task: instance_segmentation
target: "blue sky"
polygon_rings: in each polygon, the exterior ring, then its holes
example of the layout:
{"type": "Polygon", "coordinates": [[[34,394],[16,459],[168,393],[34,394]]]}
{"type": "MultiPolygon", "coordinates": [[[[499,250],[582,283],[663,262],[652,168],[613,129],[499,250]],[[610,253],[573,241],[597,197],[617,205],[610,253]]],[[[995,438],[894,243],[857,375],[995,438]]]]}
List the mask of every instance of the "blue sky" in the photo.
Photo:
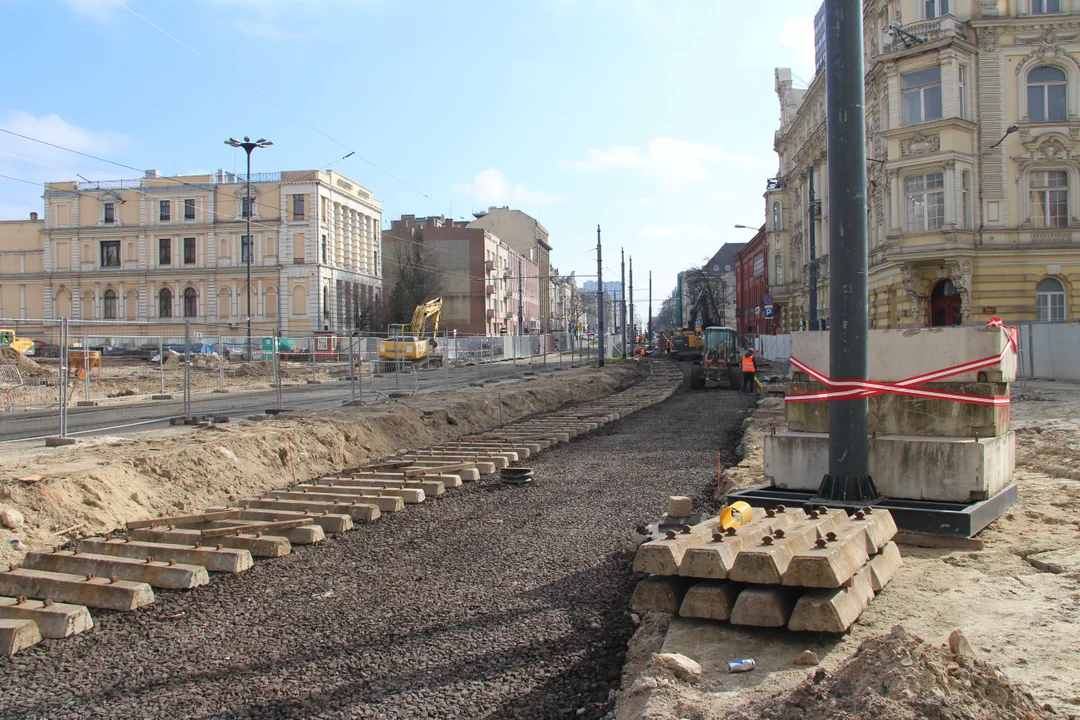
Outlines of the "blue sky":
{"type": "MultiPolygon", "coordinates": [[[[672,290],[677,272],[704,259],[725,242],[748,240],[752,233],[732,227],[762,223],[764,181],[777,170],[772,141],[780,113],[773,87],[773,68],[784,65],[809,82],[813,68],[813,15],[821,0],[771,0],[749,4],[728,0],[120,0],[70,0],[0,0],[4,73],[0,126],[138,168],[157,168],[168,174],[243,169],[243,153],[221,143],[227,136],[267,137],[276,144],[255,154],[254,170],[332,168],[370,188],[383,203],[385,223],[403,213],[464,216],[493,204],[522,208],[550,230],[554,262],[562,273],[595,274],[595,227],[604,229],[605,276],[616,280],[620,246],[635,259],[635,299],[643,316],[649,270],[653,271],[654,303],[672,290]],[[198,52],[184,48],[145,19],[198,52]]],[[[0,134],[0,173],[32,181],[137,177],[137,173],[0,134]]],[[[0,219],[18,218],[40,208],[40,188],[0,177],[0,219]]]]}

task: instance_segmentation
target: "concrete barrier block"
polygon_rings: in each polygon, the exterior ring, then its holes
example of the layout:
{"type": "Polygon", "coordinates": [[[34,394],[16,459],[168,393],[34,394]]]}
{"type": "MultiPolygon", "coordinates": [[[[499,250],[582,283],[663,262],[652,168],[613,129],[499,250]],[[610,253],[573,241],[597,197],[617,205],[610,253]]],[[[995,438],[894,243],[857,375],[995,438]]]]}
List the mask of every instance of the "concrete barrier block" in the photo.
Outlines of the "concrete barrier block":
{"type": "Polygon", "coordinates": [[[848,586],[833,590],[812,590],[805,593],[799,598],[787,627],[793,631],[840,633],[846,632],[868,605],[873,596],[873,591],[870,584],[869,573],[861,570],[849,582],[848,586]]]}
{"type": "Polygon", "coordinates": [[[897,533],[897,527],[894,519],[889,511],[881,509],[865,508],[864,510],[856,513],[850,518],[850,522],[866,527],[867,553],[871,555],[881,552],[887,543],[892,540],[897,533]]]}
{"type": "Polygon", "coordinates": [[[251,554],[247,549],[223,548],[219,550],[213,545],[196,548],[190,545],[136,541],[112,540],[100,537],[84,539],[79,542],[80,549],[88,553],[143,560],[149,557],[165,561],[174,560],[179,563],[202,566],[213,572],[241,572],[251,568],[253,561],[251,554]]]}
{"type": "Polygon", "coordinates": [[[381,516],[381,511],[377,505],[360,501],[350,502],[323,502],[312,499],[300,501],[283,500],[271,498],[247,498],[236,503],[246,508],[270,510],[296,511],[311,513],[347,514],[356,522],[368,522],[376,520],[381,516]]]}
{"type": "Polygon", "coordinates": [[[785,529],[798,522],[806,519],[805,513],[800,509],[787,509],[770,517],[761,515],[755,509],[755,518],[751,523],[735,530],[732,535],[727,532],[711,537],[703,543],[686,548],[679,566],[679,575],[686,577],[714,579],[726,579],[740,551],[759,544],[764,534],[773,532],[778,529],[785,529]]]}
{"type": "Polygon", "coordinates": [[[740,592],[731,611],[730,620],[731,624],[761,627],[782,627],[787,625],[796,601],[797,591],[781,586],[762,587],[758,586],[748,586],[740,592]]]}
{"type": "Polygon", "coordinates": [[[720,621],[729,619],[739,593],[746,587],[732,582],[706,580],[692,585],[687,591],[679,610],[679,615],[683,617],[701,618],[720,621]]]}
{"type": "MultiPolygon", "coordinates": [[[[869,378],[881,382],[893,382],[992,356],[998,356],[1007,346],[1007,337],[1001,329],[994,327],[935,327],[906,329],[873,329],[868,332],[869,358],[869,378]]],[[[814,332],[805,331],[791,333],[791,355],[827,375],[830,367],[830,335],[828,331],[814,332]]],[[[982,370],[988,382],[1011,382],[1016,379],[1017,357],[1015,353],[1007,352],[1001,364],[982,370]]],[[[948,378],[954,382],[977,382],[981,379],[976,371],[948,378]]]]}
{"type": "Polygon", "coordinates": [[[869,578],[872,590],[876,593],[881,591],[891,580],[902,565],[902,558],[896,542],[890,541],[884,546],[879,554],[870,558],[868,565],[870,573],[869,578]]]}
{"type": "Polygon", "coordinates": [[[826,534],[826,538],[815,541],[815,546],[800,552],[793,557],[783,577],[783,585],[790,586],[824,588],[839,588],[857,572],[868,560],[866,527],[844,521],[835,531],[826,534]]]}
{"type": "Polygon", "coordinates": [[[648,611],[669,613],[674,614],[678,612],[689,584],[687,580],[677,577],[651,576],[640,581],[636,587],[631,599],[631,608],[636,611],[643,612],[648,611]]]}
{"type": "Polygon", "coordinates": [[[301,484],[293,487],[292,491],[311,493],[344,494],[362,496],[400,497],[405,504],[420,504],[426,499],[424,491],[419,488],[395,488],[370,484],[353,485],[335,481],[327,480],[316,484],[301,484]]]}
{"type": "MultiPolygon", "coordinates": [[[[895,498],[965,503],[989,498],[1010,484],[1015,464],[1015,434],[1011,431],[1001,436],[986,438],[955,438],[900,436],[878,436],[869,442],[869,471],[882,495],[895,498]]],[[[779,489],[816,490],[828,467],[828,434],[778,432],[765,436],[765,473],[779,489]]]]}
{"type": "Polygon", "coordinates": [[[35,620],[26,619],[0,619],[0,654],[10,656],[21,650],[39,643],[42,638],[35,620]]]}
{"type": "Polygon", "coordinates": [[[780,584],[791,561],[797,554],[812,547],[816,540],[833,530],[848,516],[842,511],[832,510],[819,517],[814,513],[806,520],[798,522],[786,529],[780,529],[761,536],[757,545],[744,547],[738,554],[728,574],[728,579],[749,584],[780,584]]]}
{"type": "Polygon", "coordinates": [[[74,554],[70,550],[51,553],[31,551],[23,560],[23,566],[32,569],[77,575],[90,573],[104,577],[115,577],[132,582],[145,583],[153,587],[178,590],[194,588],[209,583],[209,577],[205,568],[197,565],[171,564],[167,561],[148,561],[84,553],[74,554]]]}
{"type": "Polygon", "coordinates": [[[282,557],[291,553],[291,544],[287,538],[279,536],[234,535],[204,538],[199,530],[176,528],[172,530],[162,529],[137,529],[128,531],[128,536],[134,540],[149,542],[160,542],[193,546],[197,543],[211,547],[246,549],[255,557],[282,557]]]}
{"type": "Polygon", "coordinates": [[[97,608],[121,611],[131,611],[154,602],[154,592],[148,584],[121,580],[113,582],[110,578],[92,577],[20,568],[12,571],[0,573],[0,595],[17,597],[22,596],[45,599],[97,608]]]}
{"type": "Polygon", "coordinates": [[[64,638],[91,629],[94,625],[87,606],[62,603],[54,603],[46,604],[40,600],[0,597],[0,620],[30,620],[36,623],[41,637],[53,639],[64,638]]]}
{"type": "Polygon", "coordinates": [[[404,501],[399,497],[393,497],[369,494],[351,495],[347,493],[315,492],[308,492],[281,490],[272,490],[267,494],[271,497],[285,500],[302,501],[308,500],[324,502],[349,502],[354,501],[377,505],[382,512],[401,512],[404,508],[404,501]]]}
{"type": "Polygon", "coordinates": [[[688,548],[708,541],[719,528],[719,518],[712,518],[706,521],[690,527],[690,533],[679,532],[672,538],[660,538],[644,543],[639,547],[635,556],[634,571],[658,575],[677,575],[685,552],[688,548]]]}
{"type": "MultiPolygon", "coordinates": [[[[354,523],[350,516],[342,514],[320,514],[289,511],[243,510],[238,516],[238,520],[264,523],[308,518],[312,519],[314,525],[321,527],[324,533],[341,533],[353,529],[354,523]]],[[[206,509],[206,512],[214,512],[235,509],[230,507],[212,507],[206,509]]],[[[290,543],[294,541],[290,537],[290,543]]]]}

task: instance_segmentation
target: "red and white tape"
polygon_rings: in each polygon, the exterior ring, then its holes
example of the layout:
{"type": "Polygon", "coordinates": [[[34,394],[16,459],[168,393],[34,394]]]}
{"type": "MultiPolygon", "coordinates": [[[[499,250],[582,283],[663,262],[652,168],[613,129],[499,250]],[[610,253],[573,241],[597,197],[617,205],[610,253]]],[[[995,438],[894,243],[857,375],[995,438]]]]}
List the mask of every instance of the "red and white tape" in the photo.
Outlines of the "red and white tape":
{"type": "Polygon", "coordinates": [[[821,392],[786,395],[786,402],[808,402],[867,398],[884,394],[893,394],[974,404],[1001,406],[1010,405],[1010,397],[991,397],[924,389],[917,387],[927,383],[940,381],[964,373],[974,372],[1000,364],[1009,352],[1018,353],[1017,333],[1015,328],[1007,328],[1000,318],[992,318],[986,325],[1000,328],[1006,336],[1007,342],[1000,354],[914,376],[894,383],[854,380],[834,380],[792,356],[791,361],[793,368],[806,373],[814,380],[826,386],[828,390],[821,392]]]}

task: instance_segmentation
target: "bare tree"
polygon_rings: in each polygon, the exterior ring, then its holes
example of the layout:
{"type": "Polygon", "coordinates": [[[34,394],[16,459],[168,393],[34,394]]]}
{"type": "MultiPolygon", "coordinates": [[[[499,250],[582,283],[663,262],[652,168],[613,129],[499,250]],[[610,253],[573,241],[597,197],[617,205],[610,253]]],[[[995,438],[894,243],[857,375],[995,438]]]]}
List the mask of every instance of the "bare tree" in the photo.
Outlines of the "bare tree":
{"type": "Polygon", "coordinates": [[[392,322],[404,324],[410,322],[415,307],[440,295],[442,275],[439,269],[430,257],[430,250],[424,245],[422,231],[418,230],[412,238],[399,238],[383,233],[384,241],[389,238],[392,251],[392,257],[387,259],[390,266],[389,276],[394,280],[389,295],[387,311],[392,322]]]}

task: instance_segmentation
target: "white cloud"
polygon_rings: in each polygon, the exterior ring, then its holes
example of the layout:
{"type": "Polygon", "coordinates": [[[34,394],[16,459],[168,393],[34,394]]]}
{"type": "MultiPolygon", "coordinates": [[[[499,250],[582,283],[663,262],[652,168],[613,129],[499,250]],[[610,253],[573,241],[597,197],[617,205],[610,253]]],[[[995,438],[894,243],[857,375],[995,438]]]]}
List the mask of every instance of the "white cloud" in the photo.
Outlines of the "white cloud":
{"type": "Polygon", "coordinates": [[[567,196],[527,188],[523,185],[512,185],[501,171],[491,166],[475,174],[472,182],[452,186],[452,190],[455,194],[467,196],[484,205],[506,204],[538,206],[565,201],[567,196]]]}
{"type": "Polygon", "coordinates": [[[756,168],[758,160],[728,152],[720,144],[698,143],[667,137],[653,138],[645,147],[627,146],[615,146],[605,149],[587,149],[584,160],[563,162],[564,167],[581,171],[593,171],[615,169],[629,169],[642,171],[655,178],[667,189],[673,190],[714,179],[713,169],[718,165],[730,170],[744,170],[756,168]]]}
{"type": "MultiPolygon", "coordinates": [[[[127,148],[131,142],[129,137],[121,133],[108,131],[99,133],[75,125],[54,114],[36,116],[28,112],[16,110],[9,113],[0,126],[17,133],[55,144],[64,147],[101,156],[105,156],[127,148]]],[[[7,136],[11,140],[15,150],[23,150],[32,155],[54,156],[62,151],[29,141],[7,136]]],[[[71,158],[70,154],[64,153],[64,157],[71,158]]]]}
{"type": "Polygon", "coordinates": [[[647,225],[640,228],[640,234],[647,239],[665,242],[676,240],[686,240],[703,238],[711,234],[711,230],[707,227],[697,224],[686,223],[677,225],[667,226],[647,225]]]}
{"type": "Polygon", "coordinates": [[[235,27],[242,33],[256,38],[274,41],[289,41],[304,40],[312,37],[314,33],[292,31],[271,23],[254,22],[246,19],[240,19],[235,22],[235,27]]]}
{"type": "MultiPolygon", "coordinates": [[[[92,19],[101,22],[109,20],[115,11],[123,9],[112,0],[62,0],[75,13],[92,19]]],[[[130,4],[132,0],[128,0],[125,4],[130,4]]]]}

